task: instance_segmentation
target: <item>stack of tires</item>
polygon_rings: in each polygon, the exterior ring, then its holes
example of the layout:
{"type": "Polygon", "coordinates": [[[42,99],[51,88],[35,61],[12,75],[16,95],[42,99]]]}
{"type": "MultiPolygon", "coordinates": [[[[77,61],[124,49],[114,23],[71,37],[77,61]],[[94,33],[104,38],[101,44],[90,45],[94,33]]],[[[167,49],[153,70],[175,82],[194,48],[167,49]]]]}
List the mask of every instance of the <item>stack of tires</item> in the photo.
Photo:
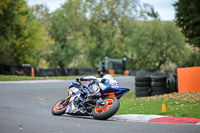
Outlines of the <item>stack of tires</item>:
{"type": "Polygon", "coordinates": [[[167,83],[166,85],[167,77],[165,76],[151,76],[151,88],[150,95],[152,96],[165,94],[167,91],[167,83]]]}
{"type": "Polygon", "coordinates": [[[167,84],[167,92],[169,93],[178,92],[178,88],[177,79],[177,74],[172,73],[168,73],[167,84]]]}
{"type": "Polygon", "coordinates": [[[167,93],[169,93],[169,87],[168,83],[167,76],[136,76],[135,79],[135,96],[138,97],[143,97],[150,96],[161,95],[167,93]]]}
{"type": "Polygon", "coordinates": [[[135,96],[138,97],[145,97],[150,96],[151,79],[151,77],[149,76],[136,76],[135,79],[135,96]]]}

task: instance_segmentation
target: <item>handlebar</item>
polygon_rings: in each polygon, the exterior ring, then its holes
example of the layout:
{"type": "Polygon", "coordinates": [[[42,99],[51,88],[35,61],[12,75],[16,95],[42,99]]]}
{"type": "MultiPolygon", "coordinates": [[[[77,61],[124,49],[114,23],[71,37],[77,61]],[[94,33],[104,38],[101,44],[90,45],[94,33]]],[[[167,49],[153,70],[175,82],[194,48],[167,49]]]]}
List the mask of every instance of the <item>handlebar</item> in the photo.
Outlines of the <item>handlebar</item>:
{"type": "MultiPolygon", "coordinates": [[[[81,81],[85,81],[84,78],[77,77],[76,80],[79,84],[81,86],[84,88],[89,89],[87,87],[83,85],[81,81]]],[[[92,81],[91,79],[90,84],[93,85],[96,83],[99,88],[100,88],[100,91],[102,91],[102,89],[97,81],[93,80],[92,81]]],[[[105,79],[104,79],[100,82],[104,83],[105,81],[105,79]]]]}
{"type": "Polygon", "coordinates": [[[77,82],[84,81],[83,78],[81,78],[77,77],[76,80],[77,82]]]}

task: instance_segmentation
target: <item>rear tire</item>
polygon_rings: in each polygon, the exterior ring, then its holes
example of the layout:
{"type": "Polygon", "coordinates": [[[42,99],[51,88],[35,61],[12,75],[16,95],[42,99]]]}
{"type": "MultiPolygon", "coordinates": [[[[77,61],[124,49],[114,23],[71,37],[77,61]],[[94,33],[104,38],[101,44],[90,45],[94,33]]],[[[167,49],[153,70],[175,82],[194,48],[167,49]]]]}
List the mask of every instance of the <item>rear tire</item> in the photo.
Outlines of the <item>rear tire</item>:
{"type": "Polygon", "coordinates": [[[107,106],[101,109],[96,107],[95,106],[92,110],[92,114],[95,119],[101,120],[105,120],[111,117],[118,111],[120,104],[118,99],[113,97],[107,97],[109,98],[105,98],[104,101],[108,101],[109,102],[107,106]]]}

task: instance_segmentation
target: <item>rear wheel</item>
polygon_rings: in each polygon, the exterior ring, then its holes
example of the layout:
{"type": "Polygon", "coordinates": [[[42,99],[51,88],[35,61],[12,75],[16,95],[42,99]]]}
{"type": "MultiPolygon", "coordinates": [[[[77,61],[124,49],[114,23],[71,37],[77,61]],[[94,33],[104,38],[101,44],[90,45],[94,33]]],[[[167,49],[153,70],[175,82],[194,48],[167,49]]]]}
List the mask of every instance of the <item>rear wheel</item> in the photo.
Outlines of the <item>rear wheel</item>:
{"type": "Polygon", "coordinates": [[[120,104],[118,99],[113,97],[107,97],[109,98],[105,98],[104,100],[106,104],[106,105],[102,107],[98,106],[100,107],[94,107],[92,110],[92,114],[95,119],[101,120],[105,120],[111,117],[118,111],[120,104]]]}
{"type": "Polygon", "coordinates": [[[66,99],[62,100],[64,99],[60,100],[53,106],[52,110],[52,114],[55,115],[59,115],[57,116],[64,114],[67,108],[68,104],[67,100],[66,99]]]}

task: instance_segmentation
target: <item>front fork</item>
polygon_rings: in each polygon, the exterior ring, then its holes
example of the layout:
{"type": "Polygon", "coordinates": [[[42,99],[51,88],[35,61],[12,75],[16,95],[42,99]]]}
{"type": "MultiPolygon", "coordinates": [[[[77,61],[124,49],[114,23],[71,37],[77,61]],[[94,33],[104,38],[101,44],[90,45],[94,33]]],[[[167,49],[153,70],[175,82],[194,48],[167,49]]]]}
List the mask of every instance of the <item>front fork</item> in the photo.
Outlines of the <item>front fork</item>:
{"type": "Polygon", "coordinates": [[[69,98],[71,97],[68,96],[66,97],[65,98],[61,100],[60,104],[61,104],[65,105],[69,103],[69,98]]]}

